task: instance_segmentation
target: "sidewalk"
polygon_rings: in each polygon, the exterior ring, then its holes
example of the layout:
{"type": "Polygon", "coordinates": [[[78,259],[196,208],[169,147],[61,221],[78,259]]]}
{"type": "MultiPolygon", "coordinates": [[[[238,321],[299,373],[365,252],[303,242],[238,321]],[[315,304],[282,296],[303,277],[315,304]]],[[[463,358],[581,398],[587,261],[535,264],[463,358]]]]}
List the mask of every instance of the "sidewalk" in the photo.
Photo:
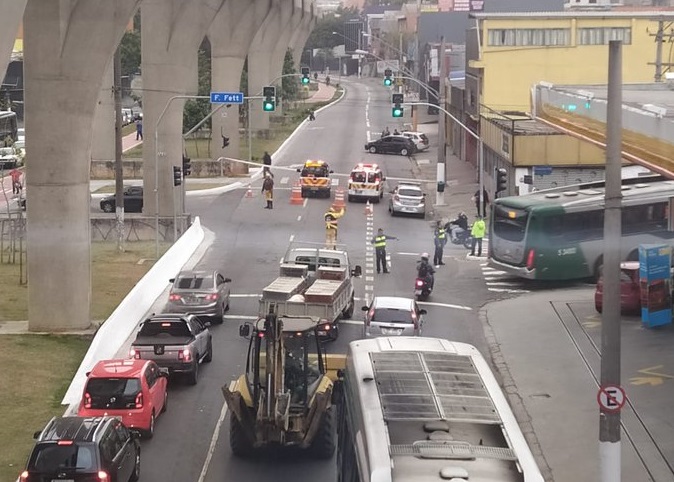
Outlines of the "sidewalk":
{"type": "Polygon", "coordinates": [[[305,102],[310,103],[328,102],[332,99],[335,93],[336,89],[333,85],[328,86],[323,82],[318,82],[318,90],[314,92],[312,96],[305,100],[305,102]]]}
{"type": "MultiPolygon", "coordinates": [[[[594,310],[592,288],[577,288],[537,293],[487,305],[481,314],[495,365],[502,376],[504,388],[525,432],[534,430],[540,447],[532,446],[532,450],[541,452],[549,468],[546,479],[556,482],[600,481],[598,382],[600,375],[601,318],[594,310]]],[[[674,354],[671,349],[674,333],[674,328],[668,327],[662,330],[646,330],[637,317],[623,317],[622,322],[622,362],[623,384],[629,402],[622,408],[622,481],[672,481],[674,477],[668,465],[674,460],[674,441],[671,436],[671,401],[674,396],[674,382],[669,374],[674,370],[674,354]]]]}
{"type": "Polygon", "coordinates": [[[132,132],[132,133],[122,137],[122,151],[123,153],[128,151],[139,145],[144,141],[141,140],[136,140],[136,132],[132,132]]]}

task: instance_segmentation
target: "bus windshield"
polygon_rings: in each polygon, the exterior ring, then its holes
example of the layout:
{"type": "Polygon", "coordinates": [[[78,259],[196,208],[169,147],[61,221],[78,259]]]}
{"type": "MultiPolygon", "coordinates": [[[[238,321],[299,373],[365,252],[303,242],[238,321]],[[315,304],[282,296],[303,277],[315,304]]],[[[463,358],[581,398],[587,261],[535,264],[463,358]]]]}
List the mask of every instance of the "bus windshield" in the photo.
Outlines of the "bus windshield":
{"type": "Polygon", "coordinates": [[[496,205],[493,213],[494,219],[493,223],[494,234],[503,239],[515,242],[520,242],[524,240],[529,215],[527,211],[508,207],[506,206],[496,205]]]}

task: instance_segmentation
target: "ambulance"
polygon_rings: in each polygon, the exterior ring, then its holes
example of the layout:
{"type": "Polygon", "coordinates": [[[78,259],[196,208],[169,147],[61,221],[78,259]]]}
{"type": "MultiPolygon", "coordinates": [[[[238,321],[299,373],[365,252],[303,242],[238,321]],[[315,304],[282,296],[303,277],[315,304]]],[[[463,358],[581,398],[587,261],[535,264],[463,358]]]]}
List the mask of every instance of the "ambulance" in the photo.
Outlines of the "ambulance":
{"type": "Polygon", "coordinates": [[[381,170],[377,164],[368,164],[360,163],[353,168],[350,175],[348,186],[348,201],[352,201],[358,198],[369,200],[372,202],[379,202],[383,196],[384,190],[384,185],[385,178],[381,170]]]}
{"type": "Polygon", "coordinates": [[[307,160],[302,168],[296,170],[300,172],[301,194],[303,198],[308,197],[310,194],[329,198],[331,194],[331,183],[330,174],[334,171],[331,171],[327,162],[319,160],[307,160]]]}

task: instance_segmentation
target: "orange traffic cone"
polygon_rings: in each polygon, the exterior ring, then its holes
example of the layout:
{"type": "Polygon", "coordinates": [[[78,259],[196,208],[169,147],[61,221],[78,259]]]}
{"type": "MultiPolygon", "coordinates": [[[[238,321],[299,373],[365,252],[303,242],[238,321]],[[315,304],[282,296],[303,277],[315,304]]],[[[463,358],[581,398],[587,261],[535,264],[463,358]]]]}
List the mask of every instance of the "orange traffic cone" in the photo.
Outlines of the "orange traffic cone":
{"type": "Polygon", "coordinates": [[[365,214],[368,215],[374,214],[373,213],[372,206],[369,200],[368,200],[366,204],[365,210],[365,214]]]}
{"type": "Polygon", "coordinates": [[[252,189],[250,184],[249,184],[245,197],[248,198],[252,198],[253,196],[253,194],[252,189]]]}
{"type": "Polygon", "coordinates": [[[335,207],[338,209],[345,207],[344,190],[342,189],[336,189],[335,193],[335,197],[333,205],[335,207]]]}
{"type": "Polygon", "coordinates": [[[302,197],[301,190],[301,185],[299,181],[295,182],[292,188],[290,200],[290,204],[297,205],[301,205],[304,201],[302,197]]]}

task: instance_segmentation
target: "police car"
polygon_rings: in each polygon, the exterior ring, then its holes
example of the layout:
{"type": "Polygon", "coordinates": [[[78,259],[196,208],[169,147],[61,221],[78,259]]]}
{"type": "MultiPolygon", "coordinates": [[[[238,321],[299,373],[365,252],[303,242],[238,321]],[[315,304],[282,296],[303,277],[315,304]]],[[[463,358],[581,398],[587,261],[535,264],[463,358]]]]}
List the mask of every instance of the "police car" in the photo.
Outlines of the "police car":
{"type": "Polygon", "coordinates": [[[302,168],[296,170],[300,172],[301,194],[303,198],[312,194],[329,198],[331,194],[331,183],[330,174],[334,171],[331,171],[327,162],[320,160],[307,160],[302,168]]]}
{"type": "Polygon", "coordinates": [[[377,164],[370,164],[358,163],[351,172],[348,184],[348,201],[352,201],[359,198],[369,200],[373,202],[379,202],[383,196],[384,190],[383,184],[385,179],[381,170],[377,164]]]}

